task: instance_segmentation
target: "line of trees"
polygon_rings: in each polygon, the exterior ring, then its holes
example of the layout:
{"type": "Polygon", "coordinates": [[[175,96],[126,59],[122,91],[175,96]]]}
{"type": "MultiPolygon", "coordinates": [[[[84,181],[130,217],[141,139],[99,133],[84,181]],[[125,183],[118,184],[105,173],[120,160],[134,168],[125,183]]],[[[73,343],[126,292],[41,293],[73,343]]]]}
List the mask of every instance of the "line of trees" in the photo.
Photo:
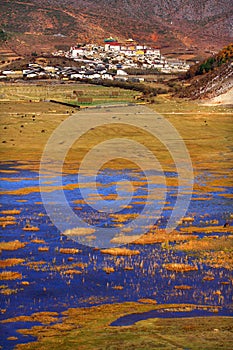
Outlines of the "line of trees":
{"type": "Polygon", "coordinates": [[[112,80],[92,79],[82,79],[81,82],[109,87],[115,87],[142,92],[144,95],[153,97],[157,95],[158,94],[164,94],[168,92],[168,90],[167,89],[151,87],[145,84],[140,83],[136,83],[124,81],[112,80]]]}

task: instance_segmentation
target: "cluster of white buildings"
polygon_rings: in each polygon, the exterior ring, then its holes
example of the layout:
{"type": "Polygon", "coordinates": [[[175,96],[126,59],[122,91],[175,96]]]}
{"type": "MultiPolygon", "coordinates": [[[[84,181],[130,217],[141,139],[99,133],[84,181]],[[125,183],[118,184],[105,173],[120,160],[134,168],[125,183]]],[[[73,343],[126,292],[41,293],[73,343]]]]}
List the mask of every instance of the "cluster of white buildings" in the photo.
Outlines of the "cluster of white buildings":
{"type": "Polygon", "coordinates": [[[83,56],[94,57],[98,55],[98,54],[103,57],[109,54],[116,54],[124,56],[133,57],[140,57],[144,56],[148,57],[152,56],[160,59],[161,55],[159,48],[152,48],[145,45],[139,45],[135,43],[133,39],[129,39],[124,43],[122,43],[113,38],[109,38],[104,40],[104,46],[99,46],[91,44],[83,45],[85,46],[79,45],[75,46],[71,48],[69,53],[72,58],[78,58],[83,56]]]}
{"type": "Polygon", "coordinates": [[[153,48],[149,47],[146,45],[140,45],[136,43],[133,39],[129,39],[122,43],[115,39],[111,37],[109,38],[104,40],[105,44],[104,49],[107,52],[118,52],[127,56],[151,56],[151,55],[158,58],[161,56],[160,51],[158,48],[153,48]]]}
{"type": "Polygon", "coordinates": [[[5,70],[0,72],[0,80],[8,78],[13,79],[21,78],[32,79],[48,79],[46,78],[69,80],[95,79],[108,80],[118,79],[124,81],[130,81],[130,79],[136,81],[145,81],[144,77],[134,76],[134,73],[126,73],[125,70],[129,69],[152,70],[163,73],[173,73],[184,72],[189,69],[189,65],[184,61],[165,58],[158,48],[153,48],[146,45],[138,45],[133,39],[129,39],[124,42],[120,42],[112,37],[104,40],[104,46],[99,46],[94,44],[78,45],[71,47],[68,52],[59,51],[52,54],[55,56],[61,56],[69,58],[71,62],[69,67],[55,66],[46,66],[38,64],[29,63],[26,69],[14,71],[10,70],[5,70]],[[72,60],[81,62],[78,68],[72,66],[72,60]]]}
{"type": "Polygon", "coordinates": [[[121,42],[111,37],[104,40],[104,46],[99,46],[94,44],[78,45],[70,48],[69,52],[65,53],[66,57],[69,57],[75,60],[88,63],[92,61],[99,63],[108,63],[110,69],[126,69],[128,68],[155,69],[163,73],[169,73],[184,72],[188,70],[190,66],[184,61],[167,59],[161,55],[160,49],[150,47],[146,45],[138,45],[133,39],[129,39],[124,42],[121,42]]]}

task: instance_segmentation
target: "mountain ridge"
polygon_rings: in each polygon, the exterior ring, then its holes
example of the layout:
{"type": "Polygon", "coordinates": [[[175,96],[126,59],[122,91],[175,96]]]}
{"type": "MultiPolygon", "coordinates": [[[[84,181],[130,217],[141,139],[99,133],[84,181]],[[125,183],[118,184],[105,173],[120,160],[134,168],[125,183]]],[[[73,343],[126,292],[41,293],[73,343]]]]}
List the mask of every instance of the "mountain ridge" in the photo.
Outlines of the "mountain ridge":
{"type": "Polygon", "coordinates": [[[202,53],[206,50],[217,50],[233,40],[233,6],[231,0],[208,0],[204,2],[199,0],[152,0],[148,2],[140,0],[73,0],[69,1],[51,0],[35,0],[17,1],[2,0],[0,17],[3,28],[7,31],[13,33],[13,37],[19,40],[18,49],[21,53],[29,51],[30,36],[34,38],[35,45],[39,48],[55,48],[58,42],[74,43],[79,42],[93,42],[102,43],[104,38],[110,35],[115,36],[122,40],[132,37],[139,42],[146,43],[160,47],[166,51],[172,51],[176,49],[191,50],[202,53]],[[39,42],[43,36],[43,45],[39,42]],[[55,37],[60,34],[64,37],[55,37]]]}

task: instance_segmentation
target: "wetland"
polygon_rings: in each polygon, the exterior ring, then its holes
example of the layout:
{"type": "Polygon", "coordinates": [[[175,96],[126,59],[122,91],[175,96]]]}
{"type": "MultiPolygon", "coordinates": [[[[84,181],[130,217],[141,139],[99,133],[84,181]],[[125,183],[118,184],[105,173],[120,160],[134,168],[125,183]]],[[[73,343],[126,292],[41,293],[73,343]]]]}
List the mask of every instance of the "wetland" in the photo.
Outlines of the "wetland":
{"type": "MultiPolygon", "coordinates": [[[[231,349],[233,340],[232,333],[233,236],[232,185],[232,125],[233,109],[226,106],[214,106],[173,98],[168,95],[158,96],[155,102],[146,106],[134,103],[135,92],[84,84],[69,84],[31,83],[5,83],[0,84],[1,122],[1,193],[0,224],[1,234],[0,251],[1,345],[3,349],[119,349],[123,347],[129,349],[231,349]],[[182,189],[191,198],[186,213],[181,216],[172,230],[166,228],[175,207],[180,188],[179,175],[172,154],[175,150],[176,144],[174,140],[174,149],[168,149],[160,140],[150,133],[151,125],[159,125],[159,117],[166,119],[180,135],[186,146],[192,165],[194,182],[192,192],[182,189]],[[59,180],[59,152],[54,152],[47,169],[41,169],[41,158],[51,135],[59,125],[74,115],[78,130],[81,125],[81,116],[86,118],[88,131],[72,144],[65,156],[62,166],[62,181],[59,180]],[[77,179],[82,160],[87,153],[103,142],[105,154],[94,184],[92,171],[103,155],[96,151],[94,160],[87,169],[82,170],[81,184],[77,179]],[[91,97],[94,103],[90,106],[83,105],[79,111],[74,108],[47,102],[50,98],[72,103],[72,92],[77,89],[83,91],[84,96],[91,97]],[[87,223],[92,229],[76,228],[75,232],[59,200],[62,191],[73,214],[87,223]],[[143,169],[136,164],[135,158],[128,160],[132,154],[140,158],[140,153],[134,143],[140,143],[154,155],[161,167],[154,167],[150,157],[142,163],[143,169]],[[134,140],[119,157],[115,157],[116,144],[104,143],[116,137],[134,140]],[[62,232],[54,223],[44,205],[45,199],[53,203],[65,228],[62,232]],[[88,122],[93,116],[103,124],[102,118],[110,116],[114,122],[90,128],[88,122]],[[140,230],[129,225],[143,213],[147,219],[151,215],[153,224],[142,221],[140,230]],[[101,236],[103,246],[96,242],[99,230],[109,230],[109,237],[101,236]],[[138,122],[143,122],[144,128],[135,127],[129,117],[131,113],[138,122]],[[150,202],[154,211],[142,212],[150,202]],[[97,210],[103,199],[107,210],[97,210]],[[114,202],[118,202],[118,211],[111,211],[114,202]]],[[[72,130],[62,135],[64,141],[72,137],[72,130]]],[[[166,140],[170,139],[167,131],[166,140]]]]}

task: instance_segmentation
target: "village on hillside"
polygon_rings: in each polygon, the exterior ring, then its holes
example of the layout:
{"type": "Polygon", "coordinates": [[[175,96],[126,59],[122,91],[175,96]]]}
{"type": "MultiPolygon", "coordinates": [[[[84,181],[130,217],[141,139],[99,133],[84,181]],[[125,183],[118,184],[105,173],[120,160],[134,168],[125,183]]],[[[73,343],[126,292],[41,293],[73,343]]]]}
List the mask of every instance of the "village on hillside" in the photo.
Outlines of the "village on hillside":
{"type": "MultiPolygon", "coordinates": [[[[104,80],[114,80],[127,81],[133,78],[124,70],[138,71],[152,71],[156,73],[172,74],[182,72],[186,72],[190,67],[187,61],[168,58],[164,57],[161,53],[159,48],[155,48],[145,45],[136,43],[133,39],[129,39],[123,42],[121,42],[111,37],[104,40],[104,46],[93,44],[78,44],[71,47],[69,51],[56,51],[51,54],[55,57],[64,57],[70,59],[70,66],[50,66],[38,63],[29,63],[25,69],[19,70],[15,70],[7,69],[0,71],[0,80],[12,78],[43,79],[49,78],[67,80],[97,79],[104,80]],[[77,67],[72,66],[72,60],[81,64],[77,67]]],[[[144,81],[144,77],[135,77],[135,81],[139,82],[144,81]]]]}

